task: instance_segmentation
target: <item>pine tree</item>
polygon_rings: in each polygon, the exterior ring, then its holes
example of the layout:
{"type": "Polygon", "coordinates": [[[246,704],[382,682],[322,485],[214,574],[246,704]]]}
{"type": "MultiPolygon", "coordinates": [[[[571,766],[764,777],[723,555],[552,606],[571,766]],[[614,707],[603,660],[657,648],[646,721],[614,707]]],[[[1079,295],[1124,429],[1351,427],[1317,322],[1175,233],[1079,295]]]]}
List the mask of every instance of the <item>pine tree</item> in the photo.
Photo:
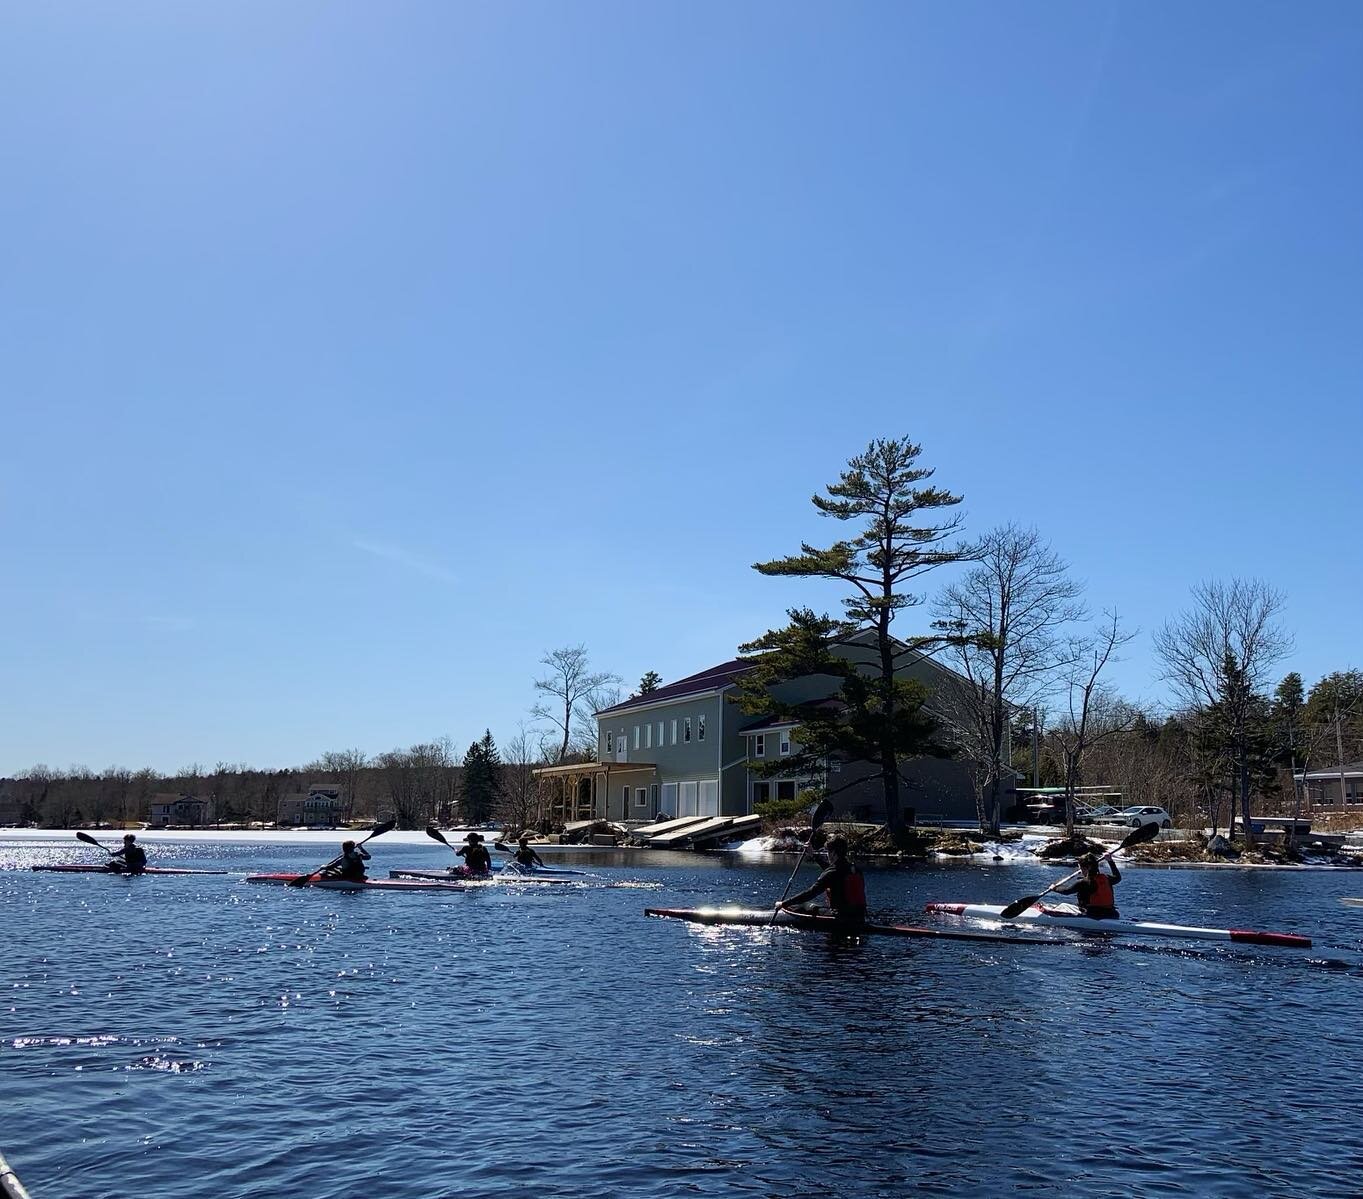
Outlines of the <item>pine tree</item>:
{"type": "Polygon", "coordinates": [[[662,682],[661,677],[656,671],[650,670],[641,679],[638,687],[637,694],[642,697],[650,694],[656,690],[662,682]]]}
{"type": "Polygon", "coordinates": [[[486,730],[484,738],[470,745],[464,757],[460,793],[465,823],[480,824],[490,820],[501,793],[502,775],[504,767],[490,730],[486,730]]]}
{"type": "MultiPolygon", "coordinates": [[[[837,482],[826,487],[827,496],[816,495],[811,499],[819,514],[861,526],[848,537],[822,549],[802,543],[801,553],[753,565],[763,575],[835,580],[853,592],[843,600],[846,626],[873,632],[876,662],[850,689],[866,688],[861,707],[866,719],[858,732],[881,776],[887,822],[896,837],[902,832],[900,761],[919,753],[918,726],[924,715],[897,674],[900,665],[929,646],[941,646],[943,638],[895,638],[890,627],[897,613],[923,602],[923,597],[904,590],[906,583],[939,566],[974,558],[976,552],[953,543],[963,518],[941,514],[961,502],[961,497],[926,483],[934,471],[916,464],[922,448],[905,438],[876,440],[850,461],[837,482]]],[[[798,643],[809,635],[793,627],[788,631],[798,643]]],[[[844,676],[842,686],[847,692],[850,680],[844,676]]]]}

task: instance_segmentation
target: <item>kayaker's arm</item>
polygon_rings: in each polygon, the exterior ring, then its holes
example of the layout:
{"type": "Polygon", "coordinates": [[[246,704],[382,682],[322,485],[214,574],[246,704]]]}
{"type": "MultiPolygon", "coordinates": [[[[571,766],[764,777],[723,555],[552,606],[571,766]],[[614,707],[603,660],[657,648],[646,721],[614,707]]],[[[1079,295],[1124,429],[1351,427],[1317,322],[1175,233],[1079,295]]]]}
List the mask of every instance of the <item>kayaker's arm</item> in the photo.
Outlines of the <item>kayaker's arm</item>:
{"type": "Polygon", "coordinates": [[[777,906],[786,908],[815,899],[827,891],[830,883],[831,870],[825,870],[811,887],[788,898],[777,906]]]}
{"type": "Polygon", "coordinates": [[[1121,873],[1114,859],[1108,858],[1107,863],[1110,874],[1111,881],[1118,884],[1122,878],[1121,873]]]}

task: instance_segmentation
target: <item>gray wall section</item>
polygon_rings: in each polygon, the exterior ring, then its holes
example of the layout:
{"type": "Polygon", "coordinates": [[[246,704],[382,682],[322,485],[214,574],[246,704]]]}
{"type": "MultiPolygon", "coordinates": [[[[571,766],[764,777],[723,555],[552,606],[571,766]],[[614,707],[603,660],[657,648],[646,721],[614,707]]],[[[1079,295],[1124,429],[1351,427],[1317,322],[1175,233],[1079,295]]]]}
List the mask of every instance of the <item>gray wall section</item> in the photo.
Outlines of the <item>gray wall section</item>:
{"type": "MultiPolygon", "coordinates": [[[[731,815],[745,814],[743,784],[734,787],[730,780],[744,775],[744,769],[721,771],[722,766],[743,759],[743,740],[733,731],[732,714],[719,693],[687,697],[598,718],[598,760],[616,762],[614,746],[608,753],[606,732],[627,737],[627,759],[632,762],[656,764],[656,775],[648,774],[648,783],[633,781],[645,777],[643,773],[631,776],[634,786],[657,782],[660,788],[665,783],[716,780],[720,783],[720,814],[731,815]],[[691,741],[684,740],[686,719],[691,720],[691,741]],[[662,722],[664,743],[658,744],[658,723],[662,722]],[[645,728],[651,724],[653,744],[650,748],[645,728]],[[677,723],[677,743],[672,742],[672,721],[677,723]],[[634,748],[634,728],[639,728],[639,749],[634,748]],[[704,718],[705,740],[700,740],[700,722],[704,718]]],[[[618,819],[619,791],[624,782],[612,772],[608,793],[607,818],[618,819]]],[[[641,816],[651,819],[657,812],[651,803],[641,816]]],[[[601,796],[597,796],[597,810],[602,812],[601,796]]],[[[640,814],[632,810],[628,818],[635,818],[640,814]]]]}

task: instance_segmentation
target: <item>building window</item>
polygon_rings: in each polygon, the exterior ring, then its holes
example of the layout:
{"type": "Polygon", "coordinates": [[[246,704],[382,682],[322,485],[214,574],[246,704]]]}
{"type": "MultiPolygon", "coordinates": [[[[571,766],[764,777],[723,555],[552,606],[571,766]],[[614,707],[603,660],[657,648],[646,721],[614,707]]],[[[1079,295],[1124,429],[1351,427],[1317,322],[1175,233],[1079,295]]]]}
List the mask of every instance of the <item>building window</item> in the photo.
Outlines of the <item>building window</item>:
{"type": "Polygon", "coordinates": [[[624,785],[622,789],[622,814],[627,814],[630,800],[631,789],[629,785],[624,785]]]}
{"type": "Polygon", "coordinates": [[[779,780],[776,785],[777,789],[776,799],[780,800],[794,800],[796,796],[796,785],[794,780],[779,780]]]}
{"type": "Polygon", "coordinates": [[[753,802],[758,803],[767,802],[770,797],[770,782],[757,782],[753,784],[753,802]]]}
{"type": "Polygon", "coordinates": [[[635,794],[635,802],[637,807],[645,807],[647,804],[647,793],[645,787],[637,787],[635,794]]]}
{"type": "Polygon", "coordinates": [[[633,726],[633,748],[637,750],[640,748],[640,726],[633,726]]]}
{"type": "Polygon", "coordinates": [[[683,733],[683,743],[690,743],[691,739],[692,727],[691,717],[684,718],[683,733]]]}
{"type": "Polygon", "coordinates": [[[657,743],[660,748],[665,744],[664,733],[664,722],[660,720],[657,724],[657,743]]]}
{"type": "Polygon", "coordinates": [[[651,722],[645,726],[645,748],[652,748],[652,735],[653,727],[651,722]]]}
{"type": "Polygon", "coordinates": [[[765,734],[757,734],[754,738],[754,758],[764,758],[766,755],[765,734]]]}
{"type": "Polygon", "coordinates": [[[659,796],[659,784],[652,784],[650,787],[650,796],[654,811],[657,811],[659,796]]]}
{"type": "Polygon", "coordinates": [[[614,740],[612,731],[607,730],[605,735],[606,737],[606,754],[609,755],[614,752],[614,740]]]}
{"type": "Polygon", "coordinates": [[[705,715],[701,714],[698,718],[698,741],[705,741],[706,723],[705,715]]]}
{"type": "Polygon", "coordinates": [[[791,739],[789,730],[781,730],[779,740],[779,751],[781,756],[786,756],[790,754],[791,750],[791,739]]]}
{"type": "Polygon", "coordinates": [[[674,717],[671,722],[671,744],[676,745],[678,741],[678,720],[674,717]]]}

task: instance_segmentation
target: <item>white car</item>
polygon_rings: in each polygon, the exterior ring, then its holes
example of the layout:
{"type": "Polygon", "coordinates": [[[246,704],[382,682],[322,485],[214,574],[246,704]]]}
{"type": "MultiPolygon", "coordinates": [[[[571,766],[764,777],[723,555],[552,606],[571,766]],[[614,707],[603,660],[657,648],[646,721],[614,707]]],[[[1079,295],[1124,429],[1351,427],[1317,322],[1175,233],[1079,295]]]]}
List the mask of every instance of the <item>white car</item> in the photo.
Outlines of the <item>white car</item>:
{"type": "Polygon", "coordinates": [[[1114,823],[1120,823],[1136,828],[1153,823],[1164,829],[1172,828],[1172,821],[1167,811],[1161,807],[1145,806],[1133,806],[1124,809],[1116,816],[1112,818],[1114,823]]]}

